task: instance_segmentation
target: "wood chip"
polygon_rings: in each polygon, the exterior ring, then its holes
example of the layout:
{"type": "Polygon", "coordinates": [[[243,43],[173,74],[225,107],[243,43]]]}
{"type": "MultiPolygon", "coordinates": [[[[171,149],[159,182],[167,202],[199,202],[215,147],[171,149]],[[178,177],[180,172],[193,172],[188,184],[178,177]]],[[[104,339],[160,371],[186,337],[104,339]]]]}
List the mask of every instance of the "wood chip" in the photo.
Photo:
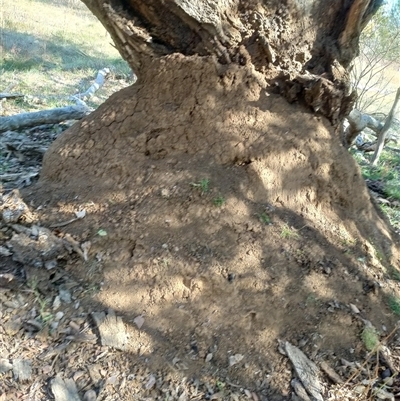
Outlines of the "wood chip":
{"type": "Polygon", "coordinates": [[[111,312],[107,315],[103,312],[95,312],[91,314],[98,329],[100,334],[101,344],[104,346],[108,346],[113,347],[120,350],[125,350],[127,346],[128,340],[128,335],[124,324],[121,318],[116,316],[111,312]]]}
{"type": "Polygon", "coordinates": [[[332,382],[339,384],[343,383],[343,381],[339,375],[324,361],[320,364],[321,369],[325,372],[332,382]]]}
{"type": "Polygon", "coordinates": [[[51,381],[51,390],[53,394],[56,401],[81,401],[78,394],[77,388],[75,382],[71,379],[67,379],[63,380],[62,378],[57,376],[56,378],[51,381]]]}
{"type": "Polygon", "coordinates": [[[303,401],[311,401],[311,399],[307,393],[305,389],[299,380],[295,379],[294,378],[291,382],[291,384],[297,396],[303,401]]]}
{"type": "Polygon", "coordinates": [[[310,395],[318,401],[323,401],[322,395],[323,389],[318,377],[320,372],[318,368],[315,363],[308,359],[304,353],[299,349],[286,341],[284,345],[286,353],[288,357],[291,361],[300,380],[304,387],[310,395]]]}

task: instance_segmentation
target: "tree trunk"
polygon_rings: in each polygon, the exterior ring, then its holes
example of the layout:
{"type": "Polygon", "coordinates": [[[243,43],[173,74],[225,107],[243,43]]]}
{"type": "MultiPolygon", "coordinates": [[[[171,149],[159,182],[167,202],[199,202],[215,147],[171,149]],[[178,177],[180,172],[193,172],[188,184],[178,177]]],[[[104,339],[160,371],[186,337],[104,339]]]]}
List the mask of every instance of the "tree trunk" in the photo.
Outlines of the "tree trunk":
{"type": "Polygon", "coordinates": [[[150,68],[153,58],[176,53],[186,55],[215,56],[219,63],[226,65],[251,63],[255,69],[267,77],[270,85],[275,85],[291,102],[301,99],[313,109],[327,116],[336,125],[350,110],[354,97],[349,94],[348,77],[345,69],[358,52],[358,39],[362,29],[381,4],[383,0],[331,0],[328,4],[322,0],[289,1],[284,4],[280,1],[205,0],[192,2],[186,0],[152,1],[131,0],[108,2],[101,0],[83,0],[111,34],[120,52],[140,77],[143,70],[150,68]]]}

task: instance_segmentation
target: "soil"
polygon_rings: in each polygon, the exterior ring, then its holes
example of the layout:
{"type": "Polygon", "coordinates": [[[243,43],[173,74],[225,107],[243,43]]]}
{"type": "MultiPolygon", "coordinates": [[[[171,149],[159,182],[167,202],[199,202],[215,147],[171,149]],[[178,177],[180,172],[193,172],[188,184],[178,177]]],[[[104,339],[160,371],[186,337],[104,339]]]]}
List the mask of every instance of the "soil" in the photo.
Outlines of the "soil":
{"type": "MultiPolygon", "coordinates": [[[[115,94],[94,113],[59,136],[45,156],[40,182],[23,190],[23,197],[43,226],[50,227],[75,217],[75,211],[86,210],[86,217],[52,230],[60,238],[69,233],[78,243],[91,242],[88,261],[75,254],[61,257],[55,270],[21,266],[2,255],[2,264],[25,272],[30,290],[23,284],[7,290],[0,301],[4,304],[2,337],[10,343],[5,358],[11,359],[29,354],[35,374],[37,399],[46,399],[46,381],[57,374],[75,381],[81,394],[94,389],[99,399],[234,399],[277,400],[296,399],[290,382],[295,375],[289,360],[279,352],[278,340],[289,341],[317,363],[326,362],[346,380],[351,374],[351,362],[366,360],[367,349],[360,336],[367,324],[373,326],[382,340],[394,329],[398,318],[387,302],[399,293],[398,284],[392,278],[399,266],[398,239],[372,202],[357,165],[340,143],[339,137],[327,120],[308,113],[301,105],[288,103],[250,66],[221,67],[211,59],[173,55],[154,62],[157,79],[150,72],[138,83],[115,94]],[[124,321],[130,337],[123,351],[112,350],[87,337],[77,340],[77,331],[100,339],[90,313],[112,310],[124,321]],[[23,325],[40,299],[45,299],[54,319],[57,310],[64,311],[55,328],[45,325],[38,331],[23,325]],[[54,309],[54,299],[68,289],[72,298],[54,309]],[[138,315],[145,320],[138,326],[138,315]]],[[[15,385],[9,373],[4,387],[16,398],[26,390],[32,391],[33,384],[15,385]]],[[[390,336],[393,354],[399,337],[396,330],[390,336]]],[[[382,361],[373,366],[380,372],[388,368],[382,361]]],[[[331,386],[325,376],[326,394],[331,386]]],[[[8,226],[3,239],[11,235],[8,226]]]]}

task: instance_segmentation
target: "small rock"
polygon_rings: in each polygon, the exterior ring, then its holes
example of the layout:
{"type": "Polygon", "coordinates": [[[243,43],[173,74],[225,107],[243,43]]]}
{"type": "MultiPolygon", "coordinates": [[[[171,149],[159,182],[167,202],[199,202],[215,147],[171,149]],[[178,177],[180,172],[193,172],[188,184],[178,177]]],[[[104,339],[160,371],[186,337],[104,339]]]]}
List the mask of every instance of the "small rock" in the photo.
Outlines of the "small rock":
{"type": "Polygon", "coordinates": [[[385,369],[381,374],[381,378],[383,379],[386,379],[390,377],[391,375],[392,377],[392,373],[390,369],[389,368],[385,369]]]}
{"type": "Polygon", "coordinates": [[[67,379],[63,380],[61,377],[57,376],[56,378],[51,381],[51,390],[53,394],[56,401],[66,401],[64,400],[73,401],[80,401],[80,399],[75,382],[71,379],[67,379]]]}
{"type": "Polygon", "coordinates": [[[213,357],[213,354],[212,353],[208,353],[206,356],[205,361],[207,363],[211,361],[213,357]]]}
{"type": "Polygon", "coordinates": [[[54,311],[55,310],[58,309],[61,305],[61,303],[60,296],[57,295],[54,300],[53,303],[52,307],[54,311]]]}
{"type": "Polygon", "coordinates": [[[169,189],[165,188],[164,187],[161,191],[161,196],[164,198],[169,198],[170,194],[170,193],[169,189]]]}
{"type": "Polygon", "coordinates": [[[13,368],[13,366],[9,361],[8,359],[1,358],[0,361],[0,374],[6,373],[7,372],[13,368]]]}
{"type": "Polygon", "coordinates": [[[53,260],[45,261],[44,265],[47,270],[50,270],[55,268],[56,266],[57,268],[57,261],[55,259],[51,259],[53,260]]]}
{"type": "Polygon", "coordinates": [[[71,303],[72,299],[70,291],[66,290],[60,288],[59,291],[59,296],[61,301],[68,304],[71,303]]]}
{"type": "Polygon", "coordinates": [[[0,246],[0,255],[3,256],[7,257],[12,255],[12,251],[11,253],[6,247],[2,246],[0,246]]]}
{"type": "Polygon", "coordinates": [[[24,359],[15,359],[13,362],[13,372],[15,380],[20,381],[22,381],[29,380],[31,376],[32,372],[31,361],[24,359]]]}
{"type": "Polygon", "coordinates": [[[224,392],[222,391],[218,391],[220,392],[215,393],[210,396],[209,400],[215,400],[222,399],[224,396],[224,392]]]}
{"type": "Polygon", "coordinates": [[[96,401],[97,397],[96,392],[93,390],[88,390],[84,395],[83,400],[86,401],[96,401]]]}
{"type": "Polygon", "coordinates": [[[242,354],[236,354],[229,357],[229,367],[233,366],[241,361],[244,357],[242,354]]]}
{"type": "Polygon", "coordinates": [[[154,375],[150,375],[148,380],[145,386],[146,390],[149,390],[153,388],[156,382],[156,379],[154,375]]]}
{"type": "Polygon", "coordinates": [[[360,312],[360,311],[357,307],[356,305],[350,303],[349,305],[352,312],[356,314],[359,314],[360,312]]]}
{"type": "Polygon", "coordinates": [[[58,328],[59,324],[60,323],[56,321],[52,321],[54,322],[51,322],[50,327],[52,331],[56,330],[58,328]]]}
{"type": "Polygon", "coordinates": [[[42,373],[46,375],[48,375],[52,370],[52,366],[50,365],[46,365],[42,367],[42,373]]]}
{"type": "Polygon", "coordinates": [[[143,325],[145,320],[144,320],[143,316],[140,315],[135,318],[134,318],[133,322],[135,323],[138,328],[138,330],[139,328],[140,330],[143,325]]]}
{"type": "Polygon", "coordinates": [[[56,321],[59,321],[63,318],[64,314],[64,313],[60,311],[56,313],[55,318],[56,321]]]}
{"type": "Polygon", "coordinates": [[[117,381],[118,375],[114,375],[110,376],[106,381],[106,384],[115,385],[115,384],[117,381]]]}

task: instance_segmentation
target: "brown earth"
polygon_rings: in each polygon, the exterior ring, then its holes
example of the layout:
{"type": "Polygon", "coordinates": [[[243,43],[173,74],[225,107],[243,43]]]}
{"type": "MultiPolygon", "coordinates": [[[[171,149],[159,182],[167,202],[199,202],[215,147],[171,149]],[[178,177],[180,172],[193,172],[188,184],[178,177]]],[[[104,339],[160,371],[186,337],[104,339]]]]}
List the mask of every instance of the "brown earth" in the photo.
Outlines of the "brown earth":
{"type": "MultiPolygon", "coordinates": [[[[334,368],[341,364],[340,360],[363,360],[366,350],[359,336],[367,319],[384,338],[394,327],[397,318],[388,306],[388,296],[398,294],[398,286],[389,275],[399,267],[398,239],[375,209],[356,163],[341,145],[337,134],[325,119],[308,113],[301,105],[289,104],[250,66],[223,67],[211,60],[173,55],[153,63],[158,72],[157,79],[150,72],[137,84],[118,92],[88,118],[76,124],[58,138],[45,157],[41,180],[35,188],[26,190],[24,195],[38,211],[42,225],[46,226],[74,217],[75,210],[86,209],[86,218],[61,228],[80,242],[91,241],[89,260],[73,259],[66,264],[65,271],[82,286],[101,288],[91,297],[81,296],[81,305],[86,312],[113,309],[128,324],[131,337],[126,352],[114,355],[116,363],[127,358],[126,369],[141,362],[152,372],[207,381],[210,377],[254,391],[260,399],[283,400],[290,398],[291,367],[278,351],[278,339],[287,340],[298,346],[314,361],[328,361],[334,368]],[[236,354],[245,356],[239,363],[229,367],[229,357],[236,354]],[[145,324],[138,330],[132,320],[139,315],[144,316],[145,324]],[[361,314],[353,314],[350,304],[356,305],[361,314]]],[[[122,399],[154,399],[161,395],[141,389],[139,395],[125,394],[122,399]]]]}

